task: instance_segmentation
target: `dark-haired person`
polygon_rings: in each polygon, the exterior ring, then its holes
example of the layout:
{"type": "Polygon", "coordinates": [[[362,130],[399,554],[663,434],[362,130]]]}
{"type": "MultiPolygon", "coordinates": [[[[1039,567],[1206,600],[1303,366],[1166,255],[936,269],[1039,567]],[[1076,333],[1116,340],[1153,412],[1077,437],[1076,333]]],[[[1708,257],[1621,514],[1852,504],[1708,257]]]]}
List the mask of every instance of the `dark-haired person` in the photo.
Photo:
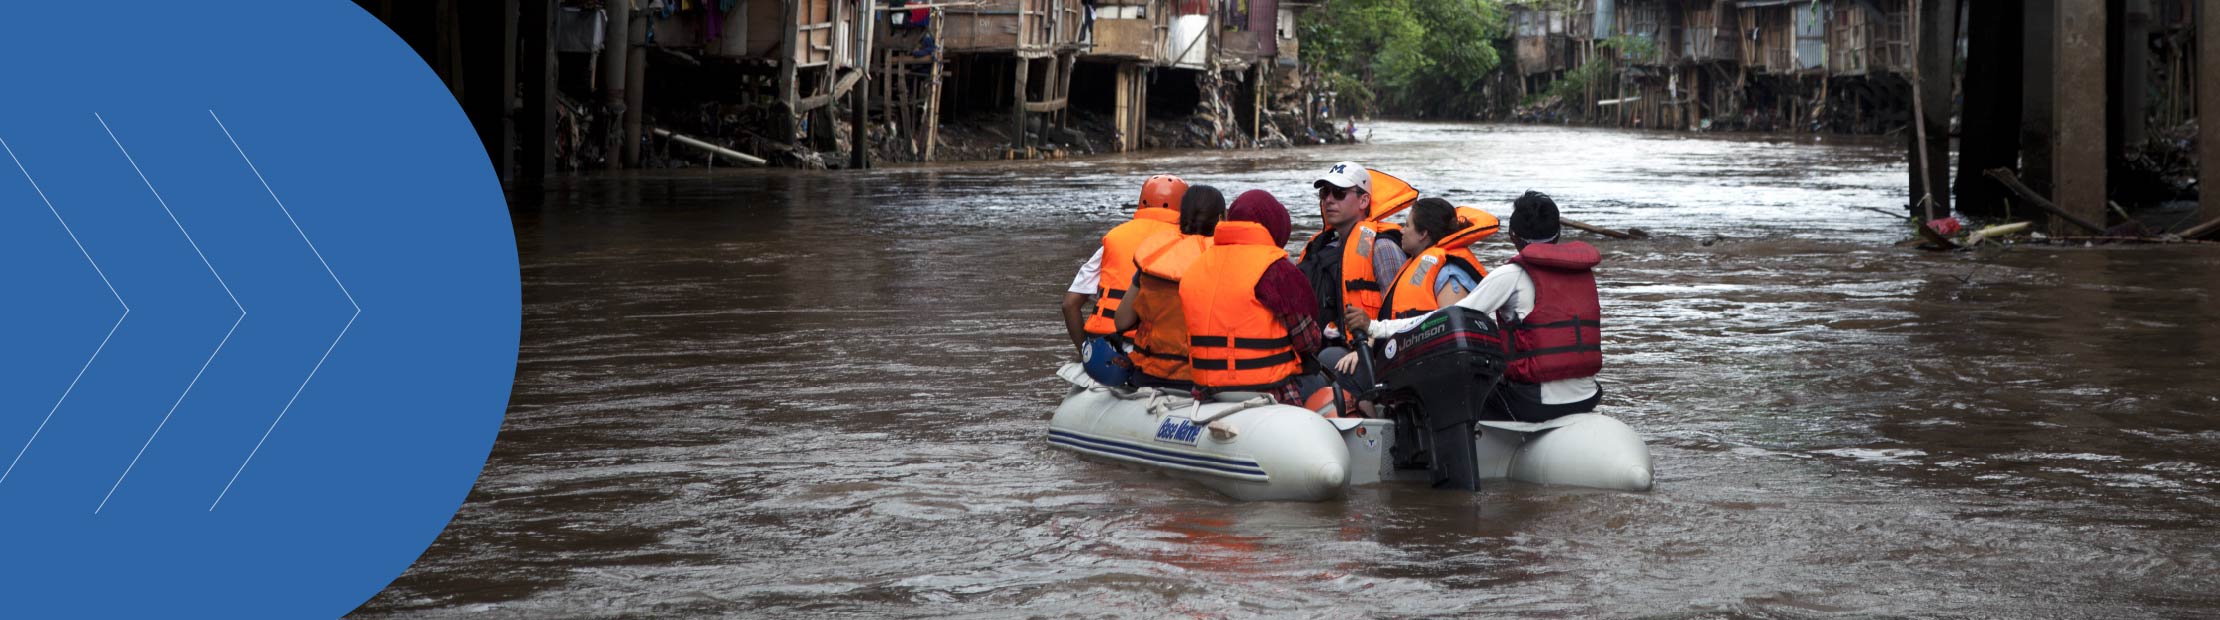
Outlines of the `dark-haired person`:
{"type": "Polygon", "coordinates": [[[1305,370],[1304,360],[1317,354],[1321,340],[1320,330],[1313,318],[1316,306],[1309,283],[1285,255],[1290,222],[1286,209],[1266,191],[1252,190],[1237,196],[1213,234],[1212,245],[1187,270],[1179,286],[1182,310],[1188,332],[1191,376],[1199,395],[1215,392],[1246,391],[1267,393],[1283,403],[1302,403],[1302,391],[1297,385],[1305,370]]]}
{"type": "Polygon", "coordinates": [[[1077,272],[1061,304],[1061,311],[1069,337],[1077,350],[1084,351],[1088,337],[1113,337],[1117,332],[1114,326],[1115,313],[1132,278],[1133,254],[1140,242],[1159,233],[1177,230],[1181,196],[1188,190],[1188,184],[1177,176],[1156,174],[1144,182],[1138,206],[1132,219],[1113,228],[1101,238],[1100,247],[1077,272]],[[1096,307],[1090,314],[1082,309],[1090,299],[1096,307]]]}
{"type": "MultiPolygon", "coordinates": [[[[1545,194],[1529,191],[1515,201],[1509,229],[1519,254],[1481,280],[1479,286],[1454,305],[1494,315],[1513,342],[1512,358],[1503,381],[1489,402],[1490,414],[1531,423],[1593,410],[1603,395],[1595,378],[1601,367],[1600,302],[1592,269],[1601,260],[1597,250],[1585,242],[1561,242],[1558,206],[1545,194]]],[[[1361,325],[1374,337],[1386,337],[1423,322],[1425,316],[1375,321],[1353,312],[1344,317],[1354,329],[1361,325]]]]}
{"type": "Polygon", "coordinates": [[[1179,230],[1160,233],[1141,242],[1134,254],[1135,274],[1127,289],[1128,293],[1116,311],[1115,329],[1121,333],[1132,332],[1130,357],[1137,372],[1132,382],[1135,386],[1188,391],[1192,386],[1187,346],[1187,333],[1178,289],[1186,271],[1211,244],[1213,232],[1227,211],[1222,192],[1208,185],[1190,186],[1180,200],[1179,230]]]}
{"type": "Polygon", "coordinates": [[[1387,283],[1386,299],[1375,317],[1382,319],[1418,316],[1458,301],[1471,292],[1488,273],[1471,251],[1470,246],[1498,232],[1501,224],[1495,216],[1474,207],[1456,207],[1439,197],[1418,200],[1409,212],[1402,233],[1401,246],[1412,259],[1405,262],[1395,279],[1387,283]]]}

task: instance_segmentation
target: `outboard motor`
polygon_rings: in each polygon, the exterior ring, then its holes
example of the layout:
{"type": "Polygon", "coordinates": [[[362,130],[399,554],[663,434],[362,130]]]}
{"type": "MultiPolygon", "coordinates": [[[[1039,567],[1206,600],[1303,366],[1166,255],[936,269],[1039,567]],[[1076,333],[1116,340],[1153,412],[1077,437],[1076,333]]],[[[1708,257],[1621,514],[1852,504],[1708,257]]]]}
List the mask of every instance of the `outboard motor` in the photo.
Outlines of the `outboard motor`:
{"type": "Polygon", "coordinates": [[[1478,491],[1479,479],[1474,423],[1506,370],[1506,341],[1496,322],[1485,314],[1455,305],[1436,312],[1418,326],[1390,337],[1379,349],[1383,361],[1378,375],[1385,387],[1378,397],[1395,422],[1396,436],[1392,456],[1398,469],[1428,469],[1434,487],[1478,491]]]}

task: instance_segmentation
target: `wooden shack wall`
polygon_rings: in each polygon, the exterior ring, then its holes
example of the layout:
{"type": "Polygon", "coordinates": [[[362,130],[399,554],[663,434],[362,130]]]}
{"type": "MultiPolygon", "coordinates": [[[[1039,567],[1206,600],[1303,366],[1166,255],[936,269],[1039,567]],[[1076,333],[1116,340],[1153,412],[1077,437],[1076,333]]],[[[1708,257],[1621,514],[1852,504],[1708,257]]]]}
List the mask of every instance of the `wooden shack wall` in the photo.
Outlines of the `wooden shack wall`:
{"type": "Polygon", "coordinates": [[[980,0],[976,6],[952,7],[943,10],[942,34],[938,44],[950,52],[986,52],[1015,50],[1018,43],[1018,18],[1019,0],[980,0]]]}
{"type": "Polygon", "coordinates": [[[1746,35],[1739,37],[1741,44],[1740,60],[1745,66],[1776,74],[1786,74],[1795,72],[1795,25],[1793,9],[1786,5],[1741,8],[1739,22],[1742,33],[1757,32],[1755,41],[1746,35]]]}
{"type": "Polygon", "coordinates": [[[1149,19],[1098,19],[1094,23],[1093,48],[1088,55],[1140,59],[1153,59],[1157,54],[1158,46],[1161,42],[1155,24],[1149,19]]]}

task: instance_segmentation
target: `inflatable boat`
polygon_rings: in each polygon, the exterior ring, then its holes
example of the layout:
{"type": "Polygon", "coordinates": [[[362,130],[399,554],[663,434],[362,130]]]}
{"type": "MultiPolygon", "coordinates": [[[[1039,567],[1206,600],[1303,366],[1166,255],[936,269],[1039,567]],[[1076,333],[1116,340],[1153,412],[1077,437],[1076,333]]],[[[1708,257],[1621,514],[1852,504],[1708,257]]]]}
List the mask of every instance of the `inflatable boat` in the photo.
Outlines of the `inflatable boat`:
{"type": "Polygon", "coordinates": [[[1624,423],[1603,414],[1581,413],[1538,422],[1482,420],[1438,411],[1472,407],[1500,375],[1502,356],[1487,337],[1495,327],[1483,318],[1446,312],[1391,343],[1401,358],[1384,367],[1380,401],[1397,414],[1387,418],[1341,418],[1278,402],[1258,393],[1229,393],[1199,402],[1183,392],[1104,386],[1090,378],[1079,363],[1067,363],[1057,372],[1070,388],[1049,422],[1049,444],[1089,458],[1126,463],[1193,480],[1240,500],[1322,501],[1341,496],[1349,486],[1401,479],[1428,481],[1439,487],[1476,488],[1480,480],[1497,479],[1626,491],[1647,491],[1652,485],[1651,459],[1643,439],[1624,423]],[[1472,380],[1441,380],[1446,371],[1472,380]],[[1417,385],[1450,386],[1425,393],[1417,385]],[[1415,403],[1423,397],[1434,404],[1423,408],[1415,403]]]}

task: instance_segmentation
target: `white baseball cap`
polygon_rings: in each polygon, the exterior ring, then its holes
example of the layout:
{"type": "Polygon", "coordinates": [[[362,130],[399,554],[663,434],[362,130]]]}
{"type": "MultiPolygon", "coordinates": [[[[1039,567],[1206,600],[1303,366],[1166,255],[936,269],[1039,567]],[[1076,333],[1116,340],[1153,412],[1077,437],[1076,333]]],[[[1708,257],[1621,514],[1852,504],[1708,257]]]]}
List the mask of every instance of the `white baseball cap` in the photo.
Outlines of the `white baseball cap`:
{"type": "Polygon", "coordinates": [[[1367,194],[1371,193],[1371,180],[1367,169],[1355,162],[1345,161],[1334,164],[1329,170],[1314,181],[1314,187],[1318,187],[1322,184],[1330,184],[1337,187],[1345,188],[1354,187],[1363,191],[1367,194]]]}

